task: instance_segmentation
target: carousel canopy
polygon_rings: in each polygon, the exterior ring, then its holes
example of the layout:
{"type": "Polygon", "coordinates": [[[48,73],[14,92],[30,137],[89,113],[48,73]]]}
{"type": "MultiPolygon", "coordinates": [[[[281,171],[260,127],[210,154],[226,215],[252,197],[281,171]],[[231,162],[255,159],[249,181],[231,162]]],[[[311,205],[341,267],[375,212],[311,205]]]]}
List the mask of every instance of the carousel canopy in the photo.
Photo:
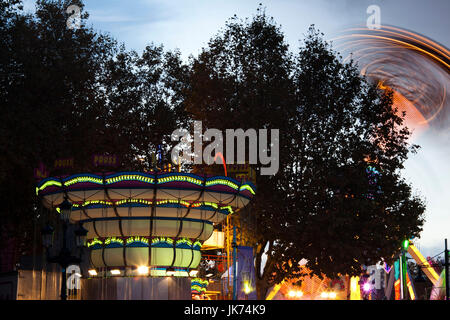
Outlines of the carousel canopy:
{"type": "Polygon", "coordinates": [[[71,222],[81,222],[88,231],[89,246],[91,250],[91,263],[93,267],[104,267],[151,266],[155,269],[168,268],[196,268],[200,261],[200,250],[202,243],[210,237],[213,232],[213,224],[221,222],[229,215],[247,205],[255,193],[255,186],[250,182],[245,182],[222,176],[204,176],[180,172],[160,173],[119,172],[105,175],[91,174],[79,174],[63,177],[52,177],[41,180],[36,189],[37,195],[41,197],[44,206],[58,211],[65,198],[73,205],[70,217],[71,222]]]}

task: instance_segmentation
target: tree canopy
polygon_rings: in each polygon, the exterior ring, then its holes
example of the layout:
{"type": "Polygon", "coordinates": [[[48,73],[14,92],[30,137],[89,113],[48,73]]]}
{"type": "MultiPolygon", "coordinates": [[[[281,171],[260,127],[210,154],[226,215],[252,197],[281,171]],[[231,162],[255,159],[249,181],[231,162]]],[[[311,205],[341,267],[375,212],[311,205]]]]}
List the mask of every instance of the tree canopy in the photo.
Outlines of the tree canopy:
{"type": "Polygon", "coordinates": [[[0,225],[4,228],[2,236],[20,239],[21,245],[15,249],[22,253],[30,249],[29,243],[32,232],[32,222],[37,215],[38,204],[34,194],[36,182],[33,171],[42,164],[50,174],[61,174],[53,168],[55,159],[73,158],[74,167],[63,170],[65,174],[77,172],[99,170],[93,167],[92,158],[94,154],[118,155],[121,163],[117,170],[150,169],[154,153],[161,148],[162,155],[167,156],[171,132],[186,120],[181,92],[185,84],[187,67],[182,65],[179,52],[168,52],[161,46],[149,44],[141,54],[127,50],[108,35],[96,31],[86,26],[87,13],[83,11],[83,3],[79,1],[53,1],[44,0],[36,2],[36,11],[32,14],[25,14],[20,1],[2,1],[0,7],[0,109],[3,117],[0,126],[0,195],[2,206],[0,225]],[[82,10],[80,27],[72,29],[67,28],[67,6],[77,4],[82,10]]]}
{"type": "Polygon", "coordinates": [[[410,132],[403,124],[403,117],[393,105],[391,93],[382,91],[361,77],[354,62],[345,63],[312,25],[296,54],[291,54],[279,27],[260,7],[253,19],[240,20],[236,16],[230,19],[223,30],[210,40],[209,44],[191,64],[191,90],[187,95],[187,109],[213,128],[280,128],[280,170],[275,176],[257,176],[257,193],[249,209],[241,212],[237,223],[244,229],[245,238],[255,249],[258,295],[263,299],[270,286],[287,278],[299,278],[303,269],[299,265],[302,258],[308,260],[306,267],[315,274],[333,277],[342,274],[358,275],[362,264],[374,264],[382,259],[389,262],[398,250],[402,239],[419,235],[423,222],[424,202],[412,194],[411,188],[401,176],[401,170],[409,152],[416,152],[418,146],[408,144],[410,132]],[[267,255],[267,263],[263,262],[263,255],[267,255]]]}

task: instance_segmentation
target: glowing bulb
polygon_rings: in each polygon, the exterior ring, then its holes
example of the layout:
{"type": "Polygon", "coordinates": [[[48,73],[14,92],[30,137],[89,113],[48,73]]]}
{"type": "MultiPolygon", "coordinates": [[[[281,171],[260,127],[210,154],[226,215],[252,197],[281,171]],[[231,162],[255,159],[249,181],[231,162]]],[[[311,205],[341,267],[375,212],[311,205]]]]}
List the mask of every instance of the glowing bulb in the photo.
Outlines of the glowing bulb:
{"type": "Polygon", "coordinates": [[[246,281],[244,284],[244,292],[245,294],[249,294],[251,291],[251,289],[248,283],[246,281]]]}
{"type": "Polygon", "coordinates": [[[409,246],[409,240],[405,239],[407,240],[405,240],[402,242],[402,246],[404,250],[407,250],[409,246]]]}
{"type": "Polygon", "coordinates": [[[149,272],[149,268],[146,266],[140,266],[137,268],[138,274],[142,275],[150,273],[149,272]]]}
{"type": "Polygon", "coordinates": [[[193,277],[197,276],[198,272],[198,270],[191,270],[189,274],[192,278],[193,277]]]}
{"type": "Polygon", "coordinates": [[[335,292],[330,292],[329,295],[330,300],[331,299],[335,299],[337,295],[335,292]]]}
{"type": "Polygon", "coordinates": [[[118,269],[113,269],[112,271],[111,269],[111,274],[114,275],[120,275],[121,273],[122,272],[118,269]]]}
{"type": "Polygon", "coordinates": [[[89,275],[94,276],[98,275],[97,274],[96,270],[95,269],[92,269],[88,270],[89,275]]]}
{"type": "Polygon", "coordinates": [[[299,298],[303,296],[303,292],[301,291],[296,291],[295,294],[295,296],[299,298]]]}
{"type": "Polygon", "coordinates": [[[363,290],[367,292],[371,290],[372,288],[370,284],[371,283],[366,282],[365,284],[364,282],[363,289],[363,290]]]}
{"type": "Polygon", "coordinates": [[[296,292],[292,290],[291,291],[290,290],[288,294],[289,296],[290,297],[295,297],[296,296],[296,292]]]}
{"type": "Polygon", "coordinates": [[[328,292],[322,292],[321,295],[322,298],[328,298],[329,296],[328,292]]]}

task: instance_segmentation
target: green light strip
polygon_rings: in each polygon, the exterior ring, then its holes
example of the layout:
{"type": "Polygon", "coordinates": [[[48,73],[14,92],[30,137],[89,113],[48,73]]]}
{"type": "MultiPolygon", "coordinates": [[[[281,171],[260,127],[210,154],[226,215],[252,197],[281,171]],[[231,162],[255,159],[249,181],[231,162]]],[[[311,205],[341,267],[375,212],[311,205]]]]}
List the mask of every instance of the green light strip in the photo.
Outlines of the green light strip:
{"type": "Polygon", "coordinates": [[[152,244],[160,243],[164,243],[163,242],[170,244],[168,245],[173,245],[174,240],[170,238],[160,237],[158,238],[156,238],[152,239],[152,244]]]}
{"type": "MultiPolygon", "coordinates": [[[[137,174],[124,174],[112,178],[108,178],[105,180],[107,185],[123,181],[137,181],[154,184],[155,180],[149,177],[137,174]]],[[[251,185],[245,184],[240,187],[236,184],[228,180],[219,178],[206,182],[205,186],[222,185],[230,187],[236,190],[249,190],[254,196],[255,192],[251,185]]],[[[176,175],[158,179],[158,184],[162,184],[170,182],[188,182],[200,186],[204,183],[201,179],[197,179],[189,176],[176,175]]],[[[80,176],[69,180],[63,183],[67,187],[79,183],[84,183],[88,182],[103,185],[103,179],[89,176],[80,176]]],[[[37,193],[48,187],[53,186],[62,187],[62,183],[55,179],[46,181],[42,186],[36,188],[37,193]]]]}
{"type": "Polygon", "coordinates": [[[241,191],[243,190],[247,190],[251,192],[251,194],[255,195],[255,192],[251,186],[247,184],[243,185],[242,185],[239,190],[241,191]]]}
{"type": "Polygon", "coordinates": [[[195,278],[191,280],[191,284],[192,283],[196,282],[203,285],[208,285],[209,283],[209,281],[207,280],[203,280],[200,278],[195,278]]]}
{"type": "Polygon", "coordinates": [[[230,187],[236,190],[238,189],[238,185],[228,180],[222,179],[216,179],[206,182],[206,186],[210,186],[218,184],[225,185],[230,187]]]}
{"type": "Polygon", "coordinates": [[[90,242],[87,243],[87,246],[88,248],[96,244],[104,245],[103,244],[103,242],[95,238],[96,239],[94,239],[90,242]]]}
{"type": "Polygon", "coordinates": [[[114,237],[110,237],[112,238],[107,238],[104,243],[106,245],[110,244],[111,243],[119,243],[123,245],[124,241],[122,239],[114,237]]]}
{"type": "Polygon", "coordinates": [[[109,184],[111,184],[123,181],[139,181],[152,184],[154,183],[154,179],[152,178],[140,175],[135,174],[133,175],[121,175],[111,178],[106,179],[106,183],[109,184]]]}
{"type": "Polygon", "coordinates": [[[103,184],[103,180],[101,179],[88,176],[80,176],[82,177],[77,177],[69,180],[64,183],[65,186],[69,186],[77,183],[81,183],[90,182],[98,184],[103,184]]]}
{"type": "Polygon", "coordinates": [[[193,247],[197,246],[201,248],[202,246],[201,242],[200,241],[196,241],[195,243],[194,241],[193,247]]]}
{"type": "Polygon", "coordinates": [[[127,245],[131,243],[140,242],[144,243],[149,244],[149,243],[148,239],[143,237],[137,236],[133,237],[131,237],[126,240],[126,243],[127,245]]]}
{"type": "MultiPolygon", "coordinates": [[[[203,201],[205,202],[190,203],[186,201],[170,200],[160,200],[156,202],[156,205],[171,204],[180,204],[186,207],[190,207],[195,208],[199,207],[203,205],[205,206],[209,206],[215,209],[223,210],[227,210],[229,215],[234,213],[234,212],[231,206],[227,206],[219,207],[217,203],[209,202],[203,201]]],[[[83,204],[78,204],[74,203],[72,207],[79,208],[94,204],[100,204],[112,206],[114,205],[114,203],[110,201],[98,200],[89,200],[82,203],[83,204]]],[[[138,203],[148,205],[152,205],[153,201],[149,200],[141,199],[126,199],[120,200],[115,202],[116,206],[124,204],[133,203],[138,203]]]]}
{"type": "Polygon", "coordinates": [[[39,191],[44,189],[50,186],[54,186],[61,187],[62,185],[59,181],[55,180],[50,180],[46,182],[40,187],[36,189],[39,190],[39,191]]]}
{"type": "MultiPolygon", "coordinates": [[[[133,236],[128,238],[124,241],[123,239],[115,237],[111,237],[107,238],[103,242],[97,238],[93,239],[92,241],[88,242],[87,246],[90,247],[96,244],[105,245],[112,243],[119,243],[123,245],[125,241],[126,245],[133,243],[138,242],[149,244],[149,239],[141,236],[133,236]]],[[[200,241],[196,241],[193,243],[188,238],[184,238],[176,241],[176,245],[184,243],[191,247],[201,247],[202,245],[200,241]]],[[[166,243],[173,246],[174,241],[172,238],[166,237],[158,237],[152,239],[152,244],[162,243],[166,243]]]]}
{"type": "Polygon", "coordinates": [[[179,182],[188,182],[193,183],[197,185],[202,185],[203,183],[203,181],[199,179],[196,179],[192,177],[188,176],[174,175],[176,176],[171,176],[158,179],[158,184],[162,184],[164,183],[176,181],[179,182]]]}

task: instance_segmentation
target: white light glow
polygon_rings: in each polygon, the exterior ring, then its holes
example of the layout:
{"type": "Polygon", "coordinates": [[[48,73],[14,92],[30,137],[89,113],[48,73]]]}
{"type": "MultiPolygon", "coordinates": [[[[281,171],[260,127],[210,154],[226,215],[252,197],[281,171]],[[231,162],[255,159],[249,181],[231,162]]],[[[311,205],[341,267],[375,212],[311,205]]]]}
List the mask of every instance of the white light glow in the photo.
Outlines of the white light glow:
{"type": "Polygon", "coordinates": [[[193,277],[197,276],[198,272],[198,270],[191,270],[189,274],[192,278],[193,277]]]}
{"type": "Polygon", "coordinates": [[[137,268],[138,274],[143,275],[148,274],[149,272],[149,268],[146,266],[140,266],[137,268]]]}

